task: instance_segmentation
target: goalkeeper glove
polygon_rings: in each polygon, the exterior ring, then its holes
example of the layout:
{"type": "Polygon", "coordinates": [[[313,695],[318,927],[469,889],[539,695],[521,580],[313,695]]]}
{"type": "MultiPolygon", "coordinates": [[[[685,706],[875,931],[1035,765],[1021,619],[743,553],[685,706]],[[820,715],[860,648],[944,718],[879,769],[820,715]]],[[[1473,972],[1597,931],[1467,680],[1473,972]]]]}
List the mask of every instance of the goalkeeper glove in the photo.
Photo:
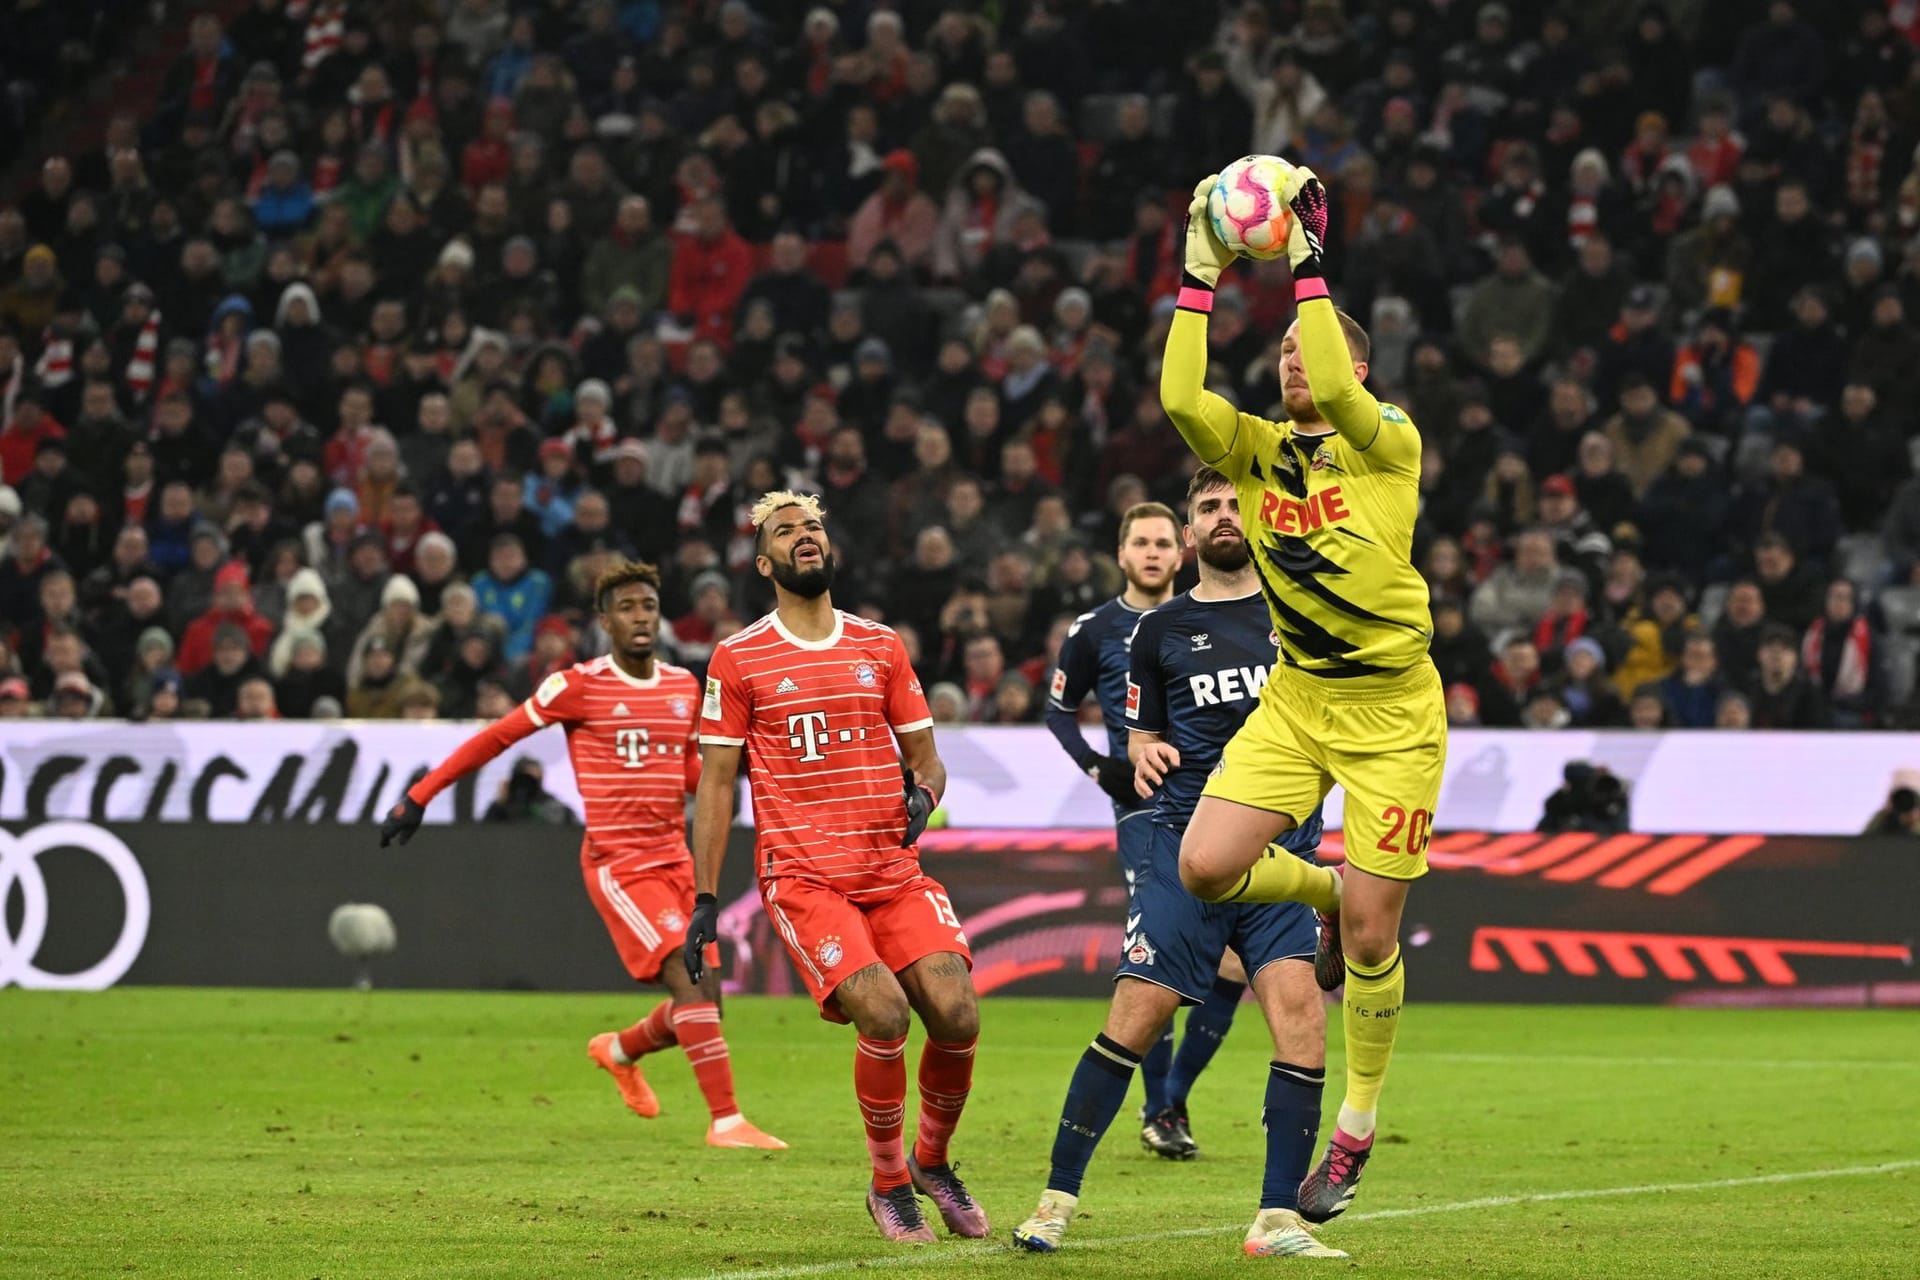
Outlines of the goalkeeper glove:
{"type": "Polygon", "coordinates": [[[1139,806],[1140,798],[1135,788],[1133,767],[1128,762],[1111,756],[1102,755],[1096,757],[1096,763],[1087,770],[1088,775],[1116,804],[1126,808],[1133,808],[1139,806]]]}
{"type": "Polygon", "coordinates": [[[1294,214],[1288,242],[1288,257],[1295,280],[1323,276],[1322,258],[1329,219],[1329,204],[1325,187],[1309,168],[1297,166],[1290,171],[1282,193],[1294,214]]]}
{"type": "Polygon", "coordinates": [[[689,979],[697,984],[705,974],[705,948],[717,941],[717,900],[714,894],[702,893],[696,895],[694,909],[686,930],[683,958],[689,979]]]}
{"type": "Polygon", "coordinates": [[[937,801],[929,788],[917,784],[912,769],[903,764],[903,784],[907,817],[907,825],[901,841],[902,848],[912,848],[925,831],[932,813],[937,807],[937,801]]]}
{"type": "Polygon", "coordinates": [[[405,795],[402,800],[393,807],[382,824],[381,830],[380,847],[384,849],[396,841],[403,846],[408,843],[421,825],[424,815],[424,808],[409,795],[405,795]]]}
{"type": "Polygon", "coordinates": [[[1185,228],[1184,267],[1183,282],[1210,290],[1216,288],[1221,272],[1233,262],[1236,255],[1222,243],[1213,228],[1208,209],[1208,198],[1217,180],[1216,175],[1209,175],[1196,185],[1188,208],[1185,228]]]}

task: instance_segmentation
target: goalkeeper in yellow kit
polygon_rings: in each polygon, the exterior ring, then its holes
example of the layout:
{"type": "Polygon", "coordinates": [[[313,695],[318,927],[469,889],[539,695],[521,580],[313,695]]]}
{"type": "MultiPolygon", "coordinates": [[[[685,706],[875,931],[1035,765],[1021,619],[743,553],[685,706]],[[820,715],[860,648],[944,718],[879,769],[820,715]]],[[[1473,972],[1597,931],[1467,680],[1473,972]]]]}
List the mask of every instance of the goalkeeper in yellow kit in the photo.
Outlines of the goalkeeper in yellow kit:
{"type": "Polygon", "coordinates": [[[1213,231],[1205,203],[1215,177],[1201,181],[1189,209],[1183,281],[1162,367],[1161,396],[1168,415],[1201,460],[1233,479],[1281,653],[1277,669],[1207,785],[1180,847],[1180,874],[1189,891],[1208,901],[1301,901],[1323,916],[1316,976],[1327,991],[1345,983],[1346,1094],[1326,1154],[1300,1187],[1299,1213],[1324,1223],[1350,1204],[1373,1143],[1376,1106],[1402,1008],[1405,975],[1397,936],[1410,881],[1422,875],[1445,758],[1446,722],[1441,681],[1428,655],[1431,627],[1426,584],[1410,562],[1422,442],[1408,415],[1364,389],[1370,341],[1358,323],[1332,305],[1320,266],[1328,213],[1325,189],[1307,168],[1293,169],[1283,193],[1296,215],[1287,250],[1296,283],[1297,319],[1284,338],[1280,370],[1287,421],[1276,423],[1245,413],[1205,389],[1208,315],[1219,274],[1234,259],[1213,231]],[[1318,805],[1335,782],[1345,789],[1346,876],[1294,857],[1268,855],[1268,847],[1318,805]]]}

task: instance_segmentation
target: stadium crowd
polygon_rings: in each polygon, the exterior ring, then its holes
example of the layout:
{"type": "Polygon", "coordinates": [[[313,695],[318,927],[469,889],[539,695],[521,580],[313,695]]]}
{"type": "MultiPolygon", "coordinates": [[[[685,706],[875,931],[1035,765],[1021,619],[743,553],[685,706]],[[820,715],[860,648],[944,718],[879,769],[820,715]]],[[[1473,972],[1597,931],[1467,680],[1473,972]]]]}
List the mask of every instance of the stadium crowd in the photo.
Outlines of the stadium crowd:
{"type": "MultiPolygon", "coordinates": [[[[0,207],[0,716],[464,717],[501,715],[550,671],[602,645],[585,586],[614,553],[663,565],[668,654],[699,670],[714,643],[769,606],[745,513],[759,492],[792,484],[824,495],[841,570],[838,599],[899,627],[942,721],[1030,722],[1068,622],[1122,587],[1112,555],[1120,514],[1146,499],[1177,501],[1194,464],[1159,407],[1156,370],[1180,269],[1180,221],[1193,180],[1252,150],[1310,163],[1332,188],[1334,294],[1372,330],[1371,386],[1412,413],[1427,443],[1415,556],[1433,587],[1436,656],[1457,725],[1816,728],[1904,724],[1920,619],[1920,481],[1909,477],[1920,386],[1920,8],[1909,3],[1716,0],[1550,6],[1403,0],[709,3],[658,0],[239,0],[199,14],[156,103],[126,105],[97,150],[49,156],[20,200],[0,207]]],[[[1215,387],[1249,411],[1277,417],[1276,353],[1293,305],[1284,262],[1240,265],[1210,322],[1215,387]]]]}

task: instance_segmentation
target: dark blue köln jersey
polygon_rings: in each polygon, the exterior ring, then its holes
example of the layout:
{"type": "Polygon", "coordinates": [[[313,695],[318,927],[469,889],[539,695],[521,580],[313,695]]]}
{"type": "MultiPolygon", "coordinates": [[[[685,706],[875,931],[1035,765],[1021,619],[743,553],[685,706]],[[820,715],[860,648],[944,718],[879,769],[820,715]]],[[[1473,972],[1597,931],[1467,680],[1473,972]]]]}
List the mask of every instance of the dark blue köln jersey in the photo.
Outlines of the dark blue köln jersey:
{"type": "MultiPolygon", "coordinates": [[[[1127,727],[1160,735],[1180,753],[1180,765],[1168,774],[1155,797],[1154,823],[1182,829],[1188,823],[1209,776],[1231,738],[1252,711],[1277,659],[1277,644],[1265,602],[1258,590],[1234,600],[1200,601],[1185,593],[1141,618],[1131,643],[1126,709],[1127,727]]],[[[1318,808],[1278,842],[1290,851],[1311,853],[1318,846],[1322,825],[1318,808]]]]}
{"type": "MultiPolygon", "coordinates": [[[[1062,643],[1048,693],[1048,722],[1071,752],[1074,744],[1084,745],[1073,717],[1089,692],[1093,692],[1101,709],[1108,736],[1108,753],[1121,761],[1127,760],[1128,724],[1125,715],[1130,636],[1145,613],[1127,605],[1118,597],[1078,617],[1062,643]]],[[[1085,770],[1093,761],[1090,751],[1084,760],[1076,756],[1076,763],[1085,770]]]]}

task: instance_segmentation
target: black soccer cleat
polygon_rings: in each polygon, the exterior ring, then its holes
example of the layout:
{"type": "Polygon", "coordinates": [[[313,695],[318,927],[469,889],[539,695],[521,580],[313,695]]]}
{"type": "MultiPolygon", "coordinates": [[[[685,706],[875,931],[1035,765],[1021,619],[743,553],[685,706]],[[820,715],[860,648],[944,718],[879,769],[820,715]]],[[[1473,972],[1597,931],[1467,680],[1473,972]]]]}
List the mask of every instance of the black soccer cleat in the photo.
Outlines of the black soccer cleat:
{"type": "Polygon", "coordinates": [[[1199,1154],[1197,1145],[1191,1134],[1187,1115],[1184,1108],[1168,1107],[1144,1121],[1141,1132],[1142,1145],[1147,1150],[1165,1159],[1183,1161],[1194,1159],[1199,1154]]]}
{"type": "Polygon", "coordinates": [[[1319,988],[1324,992],[1331,993],[1343,985],[1345,977],[1344,955],[1341,941],[1339,912],[1329,914],[1320,914],[1317,944],[1314,959],[1314,977],[1319,988]]]}
{"type": "Polygon", "coordinates": [[[1371,1145],[1357,1150],[1341,1145],[1336,1137],[1329,1144],[1326,1154],[1300,1185],[1298,1192],[1298,1213],[1309,1223],[1324,1223],[1343,1213],[1354,1198],[1363,1169],[1370,1155],[1371,1145]]]}

